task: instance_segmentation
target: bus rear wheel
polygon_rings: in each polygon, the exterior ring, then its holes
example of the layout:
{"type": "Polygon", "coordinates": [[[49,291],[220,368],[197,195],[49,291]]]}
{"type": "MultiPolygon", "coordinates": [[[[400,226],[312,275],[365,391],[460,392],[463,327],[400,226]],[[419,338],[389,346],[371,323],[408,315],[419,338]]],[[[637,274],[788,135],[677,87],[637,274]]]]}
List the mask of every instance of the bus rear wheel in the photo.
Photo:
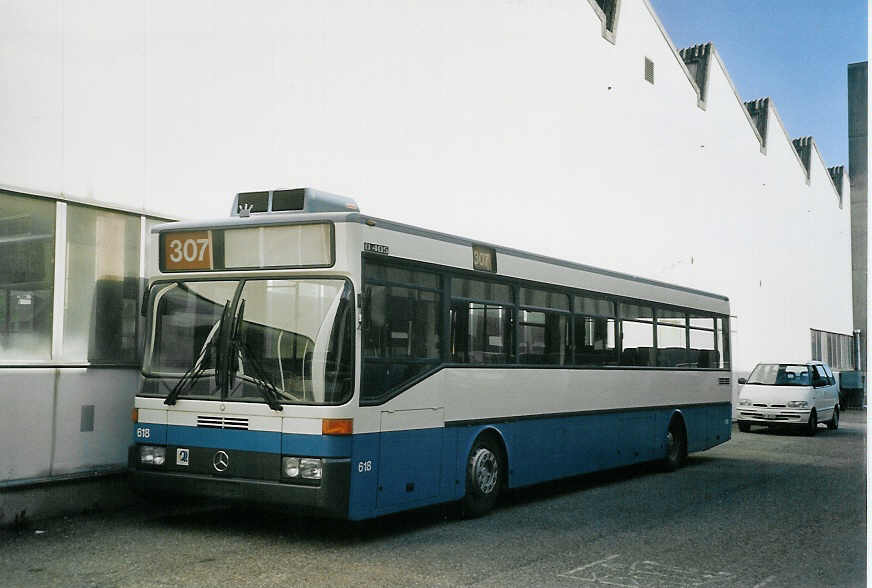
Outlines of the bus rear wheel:
{"type": "Polygon", "coordinates": [[[505,476],[501,450],[493,440],[485,437],[477,439],[471,450],[467,461],[466,476],[466,494],[462,501],[463,515],[471,517],[478,517],[483,515],[493,508],[497,500],[505,476]]]}
{"type": "Polygon", "coordinates": [[[668,471],[674,471],[680,468],[684,463],[687,453],[687,436],[683,424],[679,418],[676,418],[671,421],[666,437],[666,456],[664,459],[664,468],[668,471]]]}

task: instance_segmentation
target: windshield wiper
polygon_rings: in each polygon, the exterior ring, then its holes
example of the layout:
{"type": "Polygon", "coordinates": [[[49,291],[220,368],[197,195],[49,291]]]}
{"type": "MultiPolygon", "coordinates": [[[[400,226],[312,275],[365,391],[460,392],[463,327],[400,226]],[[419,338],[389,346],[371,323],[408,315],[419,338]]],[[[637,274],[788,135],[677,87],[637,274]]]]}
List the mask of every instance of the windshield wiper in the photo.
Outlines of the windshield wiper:
{"type": "MultiPolygon", "coordinates": [[[[189,368],[177,382],[164,401],[164,405],[175,405],[180,394],[191,388],[196,381],[205,376],[206,366],[206,359],[209,353],[213,348],[217,348],[222,336],[226,317],[229,310],[230,302],[226,301],[223,312],[222,317],[210,332],[200,352],[197,357],[189,368]]],[[[214,371],[218,376],[218,369],[214,371]]],[[[214,362],[217,367],[217,360],[214,362]]]]}
{"type": "Polygon", "coordinates": [[[241,340],[241,328],[245,307],[245,300],[241,299],[239,306],[239,310],[231,334],[231,357],[235,358],[238,352],[243,360],[243,366],[246,362],[253,368],[254,376],[243,374],[254,382],[269,407],[276,411],[283,411],[283,406],[280,402],[280,393],[278,389],[273,383],[260,363],[246,342],[241,340]]]}

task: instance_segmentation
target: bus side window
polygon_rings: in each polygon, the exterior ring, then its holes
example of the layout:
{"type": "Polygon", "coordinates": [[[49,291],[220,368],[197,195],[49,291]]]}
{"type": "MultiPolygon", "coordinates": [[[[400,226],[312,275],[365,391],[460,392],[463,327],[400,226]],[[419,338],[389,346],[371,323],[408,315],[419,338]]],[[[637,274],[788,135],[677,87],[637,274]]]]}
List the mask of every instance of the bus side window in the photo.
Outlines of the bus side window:
{"type": "Polygon", "coordinates": [[[569,298],[565,293],[542,289],[521,287],[520,292],[519,341],[520,363],[544,365],[567,365],[571,351],[570,345],[569,298]]]}
{"type": "Polygon", "coordinates": [[[645,305],[630,304],[620,303],[621,347],[620,365],[627,366],[655,366],[656,352],[654,346],[654,335],[653,308],[645,305]]]}
{"type": "Polygon", "coordinates": [[[513,331],[513,307],[494,304],[464,301],[452,302],[451,313],[451,323],[452,327],[451,338],[452,361],[466,363],[509,363],[512,357],[513,331]]]}
{"type": "Polygon", "coordinates": [[[365,265],[363,323],[363,366],[361,398],[362,402],[375,402],[387,396],[391,391],[440,363],[441,301],[441,277],[431,272],[384,265],[368,261],[365,265]]]}

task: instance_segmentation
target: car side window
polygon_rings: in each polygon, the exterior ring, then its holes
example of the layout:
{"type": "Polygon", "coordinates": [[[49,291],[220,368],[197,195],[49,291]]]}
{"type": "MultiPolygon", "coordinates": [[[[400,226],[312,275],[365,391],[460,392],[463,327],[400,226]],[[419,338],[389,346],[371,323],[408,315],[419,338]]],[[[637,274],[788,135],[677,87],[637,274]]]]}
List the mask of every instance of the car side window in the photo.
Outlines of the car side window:
{"type": "Polygon", "coordinates": [[[821,365],[813,365],[812,367],[814,371],[813,380],[813,386],[818,387],[825,385],[829,385],[830,381],[825,371],[821,365]]]}
{"type": "Polygon", "coordinates": [[[829,380],[829,385],[834,385],[836,382],[833,372],[832,372],[830,367],[826,364],[823,365],[829,380]]]}

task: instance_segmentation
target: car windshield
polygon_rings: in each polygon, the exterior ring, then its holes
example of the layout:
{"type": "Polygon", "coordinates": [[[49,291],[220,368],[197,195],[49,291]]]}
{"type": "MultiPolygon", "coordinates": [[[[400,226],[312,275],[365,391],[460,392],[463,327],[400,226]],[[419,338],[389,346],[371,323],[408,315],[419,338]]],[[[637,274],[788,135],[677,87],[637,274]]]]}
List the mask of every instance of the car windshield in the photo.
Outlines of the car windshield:
{"type": "Polygon", "coordinates": [[[754,369],[748,378],[747,384],[754,384],[776,386],[807,386],[811,385],[810,375],[808,366],[800,364],[758,364],[754,369]]]}
{"type": "Polygon", "coordinates": [[[340,279],[253,279],[241,281],[182,281],[155,284],[150,295],[150,332],[143,365],[143,395],[166,396],[184,377],[186,382],[177,393],[179,398],[218,399],[224,394],[229,401],[265,402],[264,387],[282,403],[315,404],[337,404],[349,400],[353,386],[354,313],[351,285],[340,279]],[[223,392],[219,372],[224,369],[229,377],[223,392]],[[227,343],[223,348],[219,340],[226,328],[227,343]],[[222,316],[227,316],[230,324],[222,326],[222,316]],[[220,361],[221,353],[228,359],[224,364],[220,361]]]}

